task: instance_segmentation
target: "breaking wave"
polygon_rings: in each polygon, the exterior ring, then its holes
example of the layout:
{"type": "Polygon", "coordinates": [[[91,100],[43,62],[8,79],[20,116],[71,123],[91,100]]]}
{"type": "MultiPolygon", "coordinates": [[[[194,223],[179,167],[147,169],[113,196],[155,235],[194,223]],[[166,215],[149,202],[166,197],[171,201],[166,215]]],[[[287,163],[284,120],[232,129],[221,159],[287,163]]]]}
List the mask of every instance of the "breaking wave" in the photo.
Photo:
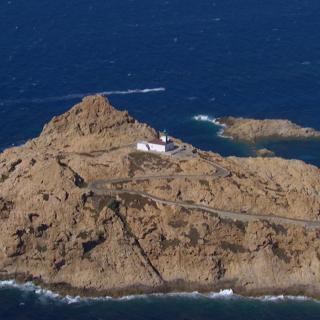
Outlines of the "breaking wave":
{"type": "Polygon", "coordinates": [[[80,99],[84,98],[85,96],[98,94],[101,95],[122,95],[139,94],[154,93],[163,92],[167,90],[163,87],[156,88],[136,89],[131,89],[123,91],[122,90],[110,91],[95,92],[81,93],[72,94],[60,96],[55,96],[43,98],[21,99],[4,100],[0,101],[0,104],[10,104],[33,103],[42,103],[55,102],[71,100],[80,99]]]}
{"type": "Polygon", "coordinates": [[[164,293],[150,294],[130,295],[117,298],[113,298],[108,296],[104,297],[88,298],[83,298],[79,296],[69,296],[71,295],[62,296],[47,289],[43,289],[35,285],[31,281],[24,284],[19,284],[12,280],[7,280],[5,281],[0,281],[0,290],[13,288],[32,293],[37,295],[41,301],[46,302],[44,301],[52,300],[68,304],[101,301],[111,301],[115,302],[128,301],[139,299],[162,298],[174,297],[178,298],[199,299],[212,299],[217,300],[221,299],[234,300],[256,300],[262,302],[274,302],[297,301],[303,302],[304,301],[310,301],[320,303],[319,301],[303,296],[289,296],[282,295],[274,296],[270,295],[258,297],[245,297],[235,294],[232,289],[225,289],[218,292],[212,292],[207,294],[203,294],[196,291],[188,293],[181,292],[179,293],[164,293]]]}
{"type": "Polygon", "coordinates": [[[279,302],[291,300],[296,301],[313,301],[319,303],[319,301],[303,296],[293,296],[287,295],[289,296],[282,295],[274,296],[268,295],[260,298],[256,298],[262,301],[271,302],[279,302]]]}
{"type": "Polygon", "coordinates": [[[193,119],[199,121],[210,122],[218,126],[220,126],[224,127],[226,126],[222,124],[215,118],[211,117],[207,115],[205,115],[199,114],[201,115],[197,115],[193,117],[193,119]]]}
{"type": "Polygon", "coordinates": [[[60,297],[59,294],[53,292],[49,290],[40,288],[40,287],[35,285],[31,282],[27,282],[23,284],[20,284],[13,280],[7,280],[3,281],[0,281],[0,289],[4,289],[13,288],[21,290],[28,292],[32,292],[40,296],[55,299],[60,297]]]}
{"type": "Polygon", "coordinates": [[[201,114],[193,117],[194,120],[198,121],[209,122],[215,125],[220,127],[220,129],[217,134],[219,137],[224,138],[231,138],[229,137],[224,135],[224,130],[226,126],[225,125],[220,123],[216,118],[211,117],[207,115],[203,115],[201,114]]]}

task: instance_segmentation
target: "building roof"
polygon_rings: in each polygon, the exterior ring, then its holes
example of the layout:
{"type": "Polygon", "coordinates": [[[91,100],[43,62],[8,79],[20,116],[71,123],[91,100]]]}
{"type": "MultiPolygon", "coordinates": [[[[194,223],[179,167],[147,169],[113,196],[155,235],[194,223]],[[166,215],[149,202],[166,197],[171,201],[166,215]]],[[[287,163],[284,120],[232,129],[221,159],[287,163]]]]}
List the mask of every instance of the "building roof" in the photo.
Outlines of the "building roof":
{"type": "Polygon", "coordinates": [[[149,141],[149,144],[164,145],[165,145],[167,144],[160,139],[155,139],[151,141],[149,141]]]}

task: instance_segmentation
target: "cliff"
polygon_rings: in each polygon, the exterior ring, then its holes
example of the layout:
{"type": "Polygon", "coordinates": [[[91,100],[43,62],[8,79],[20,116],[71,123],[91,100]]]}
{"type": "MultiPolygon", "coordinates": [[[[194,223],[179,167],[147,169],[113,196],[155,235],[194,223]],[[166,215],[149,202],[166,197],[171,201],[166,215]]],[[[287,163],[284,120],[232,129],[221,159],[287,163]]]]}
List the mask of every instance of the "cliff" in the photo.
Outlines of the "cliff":
{"type": "Polygon", "coordinates": [[[153,139],[157,134],[155,130],[112,107],[105,97],[93,96],[87,98],[64,114],[55,118],[45,126],[40,136],[17,148],[8,149],[0,154],[0,278],[30,280],[64,293],[87,295],[117,295],[146,292],[188,291],[192,290],[207,291],[230,288],[241,294],[288,293],[320,297],[320,169],[298,161],[290,161],[277,158],[264,159],[224,157],[211,152],[194,151],[191,145],[174,156],[137,152],[133,143],[140,139],[153,139]]]}
{"type": "Polygon", "coordinates": [[[244,118],[226,117],[216,119],[219,123],[225,126],[224,133],[225,136],[251,143],[263,139],[293,139],[320,138],[320,132],[312,128],[304,128],[288,120],[270,119],[261,120],[244,118]]]}

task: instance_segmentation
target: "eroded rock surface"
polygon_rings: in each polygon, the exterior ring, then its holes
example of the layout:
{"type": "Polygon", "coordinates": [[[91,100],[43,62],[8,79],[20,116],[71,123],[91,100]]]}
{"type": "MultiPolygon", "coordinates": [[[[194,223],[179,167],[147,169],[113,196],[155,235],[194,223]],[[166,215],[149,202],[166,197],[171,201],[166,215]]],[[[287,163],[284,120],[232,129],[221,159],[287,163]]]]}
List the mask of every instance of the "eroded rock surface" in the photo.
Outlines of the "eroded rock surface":
{"type": "Polygon", "coordinates": [[[7,278],[33,279],[64,293],[114,295],[142,292],[233,289],[243,294],[281,293],[302,294],[320,297],[320,228],[307,228],[300,225],[270,222],[267,217],[276,216],[313,222],[320,222],[320,169],[298,161],[290,161],[281,159],[225,158],[210,152],[187,152],[172,156],[137,152],[133,144],[139,139],[151,139],[157,136],[156,131],[112,107],[104,97],[94,96],[85,99],[66,113],[53,119],[44,129],[40,136],[17,148],[8,149],[0,154],[0,277],[7,278]],[[230,220],[202,209],[183,207],[177,203],[205,205],[216,209],[238,213],[240,218],[230,220]],[[243,220],[244,215],[256,214],[265,214],[265,219],[243,220]],[[97,181],[103,181],[105,190],[90,188],[97,181]],[[167,204],[156,199],[169,200],[176,204],[167,204]],[[221,174],[220,165],[229,174],[221,174]],[[143,195],[151,193],[155,200],[143,195]],[[123,190],[117,194],[111,190],[123,190]]]}
{"type": "Polygon", "coordinates": [[[295,139],[316,138],[320,138],[320,132],[312,128],[304,128],[288,120],[274,119],[269,119],[261,120],[245,118],[226,117],[222,117],[217,119],[220,124],[225,125],[224,134],[225,136],[252,143],[258,140],[265,139],[295,139]]]}

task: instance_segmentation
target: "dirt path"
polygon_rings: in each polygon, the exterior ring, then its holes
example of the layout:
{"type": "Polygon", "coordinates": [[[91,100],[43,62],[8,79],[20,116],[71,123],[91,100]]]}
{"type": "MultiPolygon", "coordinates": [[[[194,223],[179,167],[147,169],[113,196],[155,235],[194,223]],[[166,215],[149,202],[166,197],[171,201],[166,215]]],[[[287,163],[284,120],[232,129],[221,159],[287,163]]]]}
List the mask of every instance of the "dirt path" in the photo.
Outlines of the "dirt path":
{"type": "MultiPolygon", "coordinates": [[[[162,199],[145,192],[131,189],[111,189],[106,186],[118,183],[124,183],[147,180],[172,179],[183,179],[187,178],[192,179],[207,179],[209,175],[150,175],[148,176],[131,177],[103,180],[99,180],[89,183],[88,189],[98,195],[123,194],[127,194],[136,195],[150,199],[158,203],[182,207],[189,209],[201,210],[213,214],[217,215],[222,218],[236,220],[245,222],[259,220],[265,220],[271,223],[282,224],[287,224],[305,227],[308,229],[315,229],[320,228],[320,221],[303,220],[272,215],[267,215],[252,213],[234,212],[215,209],[206,205],[196,204],[191,204],[187,202],[177,201],[162,199]]],[[[202,159],[215,167],[216,172],[210,177],[214,179],[223,178],[229,176],[230,172],[221,166],[207,159],[202,159]]]]}

